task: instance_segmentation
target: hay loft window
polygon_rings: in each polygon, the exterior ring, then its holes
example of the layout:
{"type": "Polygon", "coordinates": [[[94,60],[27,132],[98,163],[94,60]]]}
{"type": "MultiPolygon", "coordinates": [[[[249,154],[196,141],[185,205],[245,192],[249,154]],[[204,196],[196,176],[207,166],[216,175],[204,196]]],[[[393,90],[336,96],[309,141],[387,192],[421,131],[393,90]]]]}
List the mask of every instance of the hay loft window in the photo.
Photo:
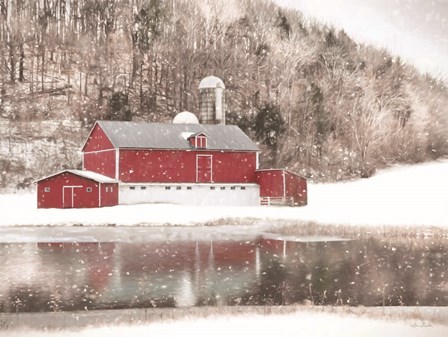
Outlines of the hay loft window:
{"type": "Polygon", "coordinates": [[[87,187],[86,190],[86,191],[90,193],[91,191],[92,193],[92,188],[91,187],[87,187]]]}
{"type": "Polygon", "coordinates": [[[48,193],[48,191],[49,193],[51,189],[50,188],[50,187],[45,187],[44,190],[44,192],[48,193]]]}
{"type": "Polygon", "coordinates": [[[204,149],[207,148],[207,136],[203,133],[199,133],[191,136],[188,139],[189,142],[192,147],[200,149],[204,149]]]}

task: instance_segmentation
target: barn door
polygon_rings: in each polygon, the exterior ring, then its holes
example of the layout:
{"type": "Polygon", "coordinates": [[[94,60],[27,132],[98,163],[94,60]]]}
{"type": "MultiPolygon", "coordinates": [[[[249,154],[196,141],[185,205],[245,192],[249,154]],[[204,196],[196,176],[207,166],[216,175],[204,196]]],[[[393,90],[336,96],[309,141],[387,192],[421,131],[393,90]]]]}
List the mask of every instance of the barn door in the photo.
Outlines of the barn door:
{"type": "Polygon", "coordinates": [[[82,188],[82,186],[63,186],[63,199],[62,197],[63,204],[63,208],[75,208],[76,190],[78,188],[82,188]]]}
{"type": "Polygon", "coordinates": [[[211,183],[213,178],[212,173],[212,155],[197,155],[196,160],[196,182],[201,183],[211,183]]]}

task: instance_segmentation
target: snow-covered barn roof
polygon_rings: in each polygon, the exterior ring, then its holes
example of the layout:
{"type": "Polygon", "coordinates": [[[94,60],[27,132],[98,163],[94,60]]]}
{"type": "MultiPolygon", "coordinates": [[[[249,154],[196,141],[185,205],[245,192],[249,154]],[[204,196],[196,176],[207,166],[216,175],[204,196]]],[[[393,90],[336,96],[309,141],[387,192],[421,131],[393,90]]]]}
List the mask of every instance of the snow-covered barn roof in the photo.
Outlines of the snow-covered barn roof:
{"type": "Polygon", "coordinates": [[[70,173],[101,183],[117,183],[118,181],[114,179],[100,174],[95,172],[84,170],[77,170],[67,169],[69,170],[64,170],[56,173],[49,176],[44,177],[38,180],[38,181],[42,181],[55,176],[59,175],[63,173],[70,173]]]}
{"type": "Polygon", "coordinates": [[[187,134],[194,134],[203,133],[208,136],[207,145],[207,150],[247,151],[260,151],[257,145],[240,129],[234,125],[185,124],[174,124],[134,122],[106,121],[98,121],[97,123],[106,134],[113,145],[117,148],[140,148],[163,149],[192,149],[185,136],[187,134]]]}

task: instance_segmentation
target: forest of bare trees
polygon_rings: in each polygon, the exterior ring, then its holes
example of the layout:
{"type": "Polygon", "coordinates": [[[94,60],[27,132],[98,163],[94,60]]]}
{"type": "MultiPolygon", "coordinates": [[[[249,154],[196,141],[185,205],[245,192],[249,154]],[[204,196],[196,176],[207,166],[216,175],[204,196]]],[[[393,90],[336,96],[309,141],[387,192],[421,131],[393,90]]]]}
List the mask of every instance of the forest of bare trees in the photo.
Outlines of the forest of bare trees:
{"type": "MultiPolygon", "coordinates": [[[[184,110],[198,112],[198,84],[201,78],[212,74],[222,78],[226,84],[227,122],[237,124],[253,138],[258,140],[264,151],[262,163],[285,167],[317,181],[337,180],[370,175],[378,168],[401,162],[413,163],[440,157],[448,153],[448,92],[443,83],[418,72],[387,52],[357,44],[342,31],[305,21],[298,12],[281,9],[267,0],[25,0],[0,0],[0,104],[1,138],[12,144],[17,137],[31,144],[36,134],[25,134],[21,131],[26,123],[71,121],[81,128],[64,128],[64,135],[56,134],[52,137],[74,140],[72,146],[65,146],[66,152],[81,146],[83,137],[96,119],[102,119],[169,122],[176,113],[184,110]]],[[[60,152],[58,160],[41,162],[39,174],[52,172],[67,165],[68,155],[60,152]]],[[[12,159],[0,158],[0,185],[5,186],[12,159]]],[[[16,165],[18,174],[24,177],[36,175],[36,171],[25,165],[16,165]]]]}

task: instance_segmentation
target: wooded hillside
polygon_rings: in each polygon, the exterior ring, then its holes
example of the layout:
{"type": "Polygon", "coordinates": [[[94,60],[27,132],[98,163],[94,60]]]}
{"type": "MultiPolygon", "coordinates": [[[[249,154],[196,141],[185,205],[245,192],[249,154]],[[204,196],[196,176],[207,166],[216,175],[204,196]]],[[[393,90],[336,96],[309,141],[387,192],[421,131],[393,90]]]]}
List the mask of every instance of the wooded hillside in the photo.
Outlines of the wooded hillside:
{"type": "Polygon", "coordinates": [[[161,121],[168,122],[181,110],[198,111],[198,82],[205,76],[214,75],[223,79],[226,85],[227,121],[240,126],[265,149],[262,164],[284,167],[315,180],[324,181],[371,175],[375,169],[399,162],[418,162],[443,156],[448,152],[448,91],[443,84],[403,64],[399,58],[354,42],[342,31],[304,21],[298,12],[281,9],[266,0],[0,0],[0,91],[0,187],[26,185],[32,180],[65,167],[79,166],[80,159],[76,153],[93,122],[98,119],[161,121]]]}

